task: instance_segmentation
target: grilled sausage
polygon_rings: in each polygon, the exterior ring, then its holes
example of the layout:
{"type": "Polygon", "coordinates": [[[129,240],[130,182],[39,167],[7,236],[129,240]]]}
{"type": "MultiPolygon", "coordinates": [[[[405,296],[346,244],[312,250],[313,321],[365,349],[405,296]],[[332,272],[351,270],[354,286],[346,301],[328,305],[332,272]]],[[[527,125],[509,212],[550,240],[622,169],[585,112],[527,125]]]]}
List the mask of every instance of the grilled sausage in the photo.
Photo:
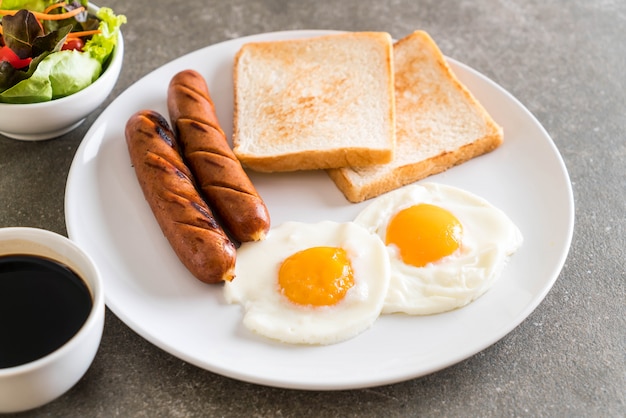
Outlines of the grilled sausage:
{"type": "Polygon", "coordinates": [[[199,73],[193,70],[184,70],[175,75],[169,84],[167,101],[169,114],[181,145],[184,157],[207,201],[225,228],[235,240],[242,242],[259,240],[264,238],[270,227],[270,220],[267,208],[238,160],[232,151],[218,121],[214,106],[204,79],[199,73]]]}
{"type": "Polygon", "coordinates": [[[163,233],[180,260],[197,279],[207,283],[217,283],[233,279],[236,254],[235,246],[216,221],[212,212],[200,195],[195,186],[192,174],[184,163],[173,133],[163,116],[154,111],[142,110],[131,116],[125,127],[125,135],[131,161],[141,188],[163,233]]]}

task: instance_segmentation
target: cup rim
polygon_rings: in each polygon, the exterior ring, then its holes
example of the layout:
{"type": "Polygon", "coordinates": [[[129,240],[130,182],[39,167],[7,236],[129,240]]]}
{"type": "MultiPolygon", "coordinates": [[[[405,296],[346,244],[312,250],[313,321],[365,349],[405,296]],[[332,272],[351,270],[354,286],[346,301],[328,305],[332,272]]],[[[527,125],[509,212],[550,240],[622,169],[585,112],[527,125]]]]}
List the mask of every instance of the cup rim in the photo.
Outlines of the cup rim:
{"type": "MultiPolygon", "coordinates": [[[[53,363],[59,358],[64,356],[76,346],[81,344],[89,335],[91,329],[97,326],[99,319],[104,312],[105,306],[102,278],[98,267],[90,256],[70,239],[56,232],[34,227],[5,227],[0,229],[0,242],[8,235],[12,239],[32,242],[41,245],[36,239],[37,236],[49,238],[56,243],[70,249],[76,256],[84,259],[94,275],[88,279],[81,277],[86,283],[92,296],[92,307],[87,318],[76,333],[62,345],[50,353],[29,362],[15,366],[0,369],[0,379],[8,378],[27,373],[53,363]]],[[[10,252],[4,252],[0,256],[13,254],[10,252]]],[[[48,248],[49,245],[42,245],[48,248]]],[[[36,253],[32,255],[40,255],[36,253]]]]}

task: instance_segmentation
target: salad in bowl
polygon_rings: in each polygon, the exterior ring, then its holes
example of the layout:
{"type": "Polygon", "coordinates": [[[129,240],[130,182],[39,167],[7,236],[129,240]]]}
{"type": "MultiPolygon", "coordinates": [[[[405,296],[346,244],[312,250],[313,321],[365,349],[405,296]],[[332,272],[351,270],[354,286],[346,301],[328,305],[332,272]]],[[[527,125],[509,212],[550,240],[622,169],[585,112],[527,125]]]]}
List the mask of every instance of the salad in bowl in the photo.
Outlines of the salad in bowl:
{"type": "Polygon", "coordinates": [[[127,21],[125,15],[116,15],[110,8],[90,6],[86,0],[68,2],[55,0],[0,0],[0,103],[19,104],[28,104],[52,101],[72,95],[93,84],[106,70],[121,39],[119,27],[127,21]]]}

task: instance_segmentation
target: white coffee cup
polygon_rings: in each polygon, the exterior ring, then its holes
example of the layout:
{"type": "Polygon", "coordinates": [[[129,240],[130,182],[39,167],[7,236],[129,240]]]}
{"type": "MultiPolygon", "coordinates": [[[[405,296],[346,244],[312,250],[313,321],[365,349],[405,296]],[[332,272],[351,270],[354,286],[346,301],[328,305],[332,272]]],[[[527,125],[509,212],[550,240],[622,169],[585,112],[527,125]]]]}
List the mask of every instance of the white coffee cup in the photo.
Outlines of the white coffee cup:
{"type": "MultiPolygon", "coordinates": [[[[20,255],[33,256],[55,261],[68,267],[82,279],[91,295],[92,304],[85,321],[75,334],[58,348],[44,356],[22,364],[0,368],[0,412],[19,412],[39,407],[61,396],[79,381],[91,365],[100,343],[104,325],[105,307],[102,282],[100,274],[92,259],[68,238],[53,232],[41,229],[26,227],[0,228],[0,257],[4,257],[20,255]]],[[[11,344],[11,341],[2,341],[2,344],[11,344]]]]}

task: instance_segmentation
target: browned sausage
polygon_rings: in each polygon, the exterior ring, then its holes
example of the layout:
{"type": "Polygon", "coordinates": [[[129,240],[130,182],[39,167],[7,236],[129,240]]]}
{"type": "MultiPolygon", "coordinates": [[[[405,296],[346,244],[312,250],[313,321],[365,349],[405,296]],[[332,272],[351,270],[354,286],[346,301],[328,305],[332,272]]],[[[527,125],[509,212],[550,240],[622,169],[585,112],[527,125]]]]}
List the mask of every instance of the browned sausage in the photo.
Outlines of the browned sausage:
{"type": "Polygon", "coordinates": [[[233,279],[236,254],[235,246],[216,221],[212,212],[197,190],[191,173],[180,155],[174,134],[163,116],[153,111],[143,110],[132,115],[126,124],[125,135],[132,164],[145,197],[166,238],[181,261],[196,278],[207,283],[215,283],[233,279]]]}
{"type": "Polygon", "coordinates": [[[266,206],[228,144],[226,137],[219,124],[205,80],[199,73],[193,70],[185,70],[175,75],[169,84],[167,104],[171,120],[180,142],[184,157],[208,203],[212,207],[222,224],[235,240],[242,242],[259,240],[264,238],[270,227],[269,213],[266,206]]]}

